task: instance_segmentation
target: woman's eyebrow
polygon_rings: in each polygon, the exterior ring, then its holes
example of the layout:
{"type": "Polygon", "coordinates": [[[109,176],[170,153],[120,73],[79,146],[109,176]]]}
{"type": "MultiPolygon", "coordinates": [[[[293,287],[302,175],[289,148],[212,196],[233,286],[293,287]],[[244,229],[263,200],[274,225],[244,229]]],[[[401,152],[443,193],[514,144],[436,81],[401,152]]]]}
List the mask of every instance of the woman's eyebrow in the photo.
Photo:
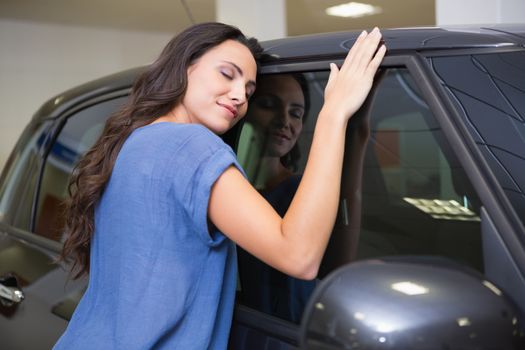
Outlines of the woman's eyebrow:
{"type": "MultiPolygon", "coordinates": [[[[222,61],[229,64],[233,66],[238,72],[241,76],[244,76],[242,69],[236,64],[230,61],[222,61]]],[[[256,82],[253,80],[251,80],[246,84],[252,86],[255,88],[256,86],[256,82]]]]}

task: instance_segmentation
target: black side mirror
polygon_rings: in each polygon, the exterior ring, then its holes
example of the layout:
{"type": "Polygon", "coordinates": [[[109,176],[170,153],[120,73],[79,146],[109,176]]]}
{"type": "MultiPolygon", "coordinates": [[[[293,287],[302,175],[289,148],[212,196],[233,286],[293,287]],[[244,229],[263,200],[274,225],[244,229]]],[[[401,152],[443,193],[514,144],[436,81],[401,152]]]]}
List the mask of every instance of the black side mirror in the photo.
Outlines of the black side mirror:
{"type": "Polygon", "coordinates": [[[317,349],[321,350],[336,349],[398,349],[402,350],[423,349],[427,350],[480,349],[525,349],[525,334],[522,327],[520,311],[498,288],[475,271],[445,259],[416,257],[397,257],[351,263],[333,272],[320,283],[310,300],[303,315],[300,338],[301,349],[317,349]]]}

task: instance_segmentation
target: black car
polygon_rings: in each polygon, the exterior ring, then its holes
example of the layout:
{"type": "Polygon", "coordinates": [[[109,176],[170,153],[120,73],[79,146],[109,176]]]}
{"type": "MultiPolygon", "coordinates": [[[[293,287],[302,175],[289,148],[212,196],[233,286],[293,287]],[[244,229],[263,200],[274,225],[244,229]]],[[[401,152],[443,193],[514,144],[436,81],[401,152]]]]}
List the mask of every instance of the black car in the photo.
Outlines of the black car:
{"type": "MultiPolygon", "coordinates": [[[[238,296],[230,340],[231,349],[295,349],[300,347],[326,349],[525,349],[522,318],[525,310],[525,25],[504,25],[482,28],[419,28],[382,30],[388,51],[367,102],[351,120],[347,132],[339,216],[317,280],[304,282],[273,274],[264,266],[239,254],[238,296]],[[273,303],[258,302],[253,291],[278,291],[273,303]]],[[[88,83],[52,98],[37,111],[16,145],[0,177],[0,348],[5,349],[49,349],[61,335],[88,282],[69,279],[67,267],[55,263],[61,248],[61,204],[67,195],[67,182],[79,157],[95,142],[108,116],[124,103],[135,78],[144,68],[136,68],[88,83]]],[[[269,58],[262,64],[261,79],[294,74],[306,81],[309,106],[298,142],[293,171],[300,179],[329,72],[329,62],[341,63],[359,32],[343,32],[274,40],[262,43],[269,58]]],[[[257,185],[262,146],[256,136],[254,122],[248,114],[244,121],[222,137],[234,148],[249,178],[257,185]]],[[[272,101],[262,103],[263,108],[271,108],[272,101]]]]}

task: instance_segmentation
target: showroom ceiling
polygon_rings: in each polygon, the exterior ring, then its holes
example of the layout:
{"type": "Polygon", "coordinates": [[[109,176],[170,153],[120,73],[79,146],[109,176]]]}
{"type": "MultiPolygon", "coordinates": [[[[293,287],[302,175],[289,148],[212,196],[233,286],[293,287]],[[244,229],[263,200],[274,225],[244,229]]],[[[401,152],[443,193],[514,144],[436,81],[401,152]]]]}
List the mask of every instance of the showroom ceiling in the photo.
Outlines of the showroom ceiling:
{"type": "MultiPolygon", "coordinates": [[[[190,15],[196,22],[215,21],[215,0],[100,0],[81,1],[77,0],[0,0],[0,19],[11,19],[94,27],[106,27],[125,30],[156,31],[161,32],[176,32],[191,24],[190,15]]],[[[364,28],[369,28],[375,25],[384,28],[390,27],[435,25],[435,0],[376,0],[358,1],[380,7],[381,13],[358,18],[333,17],[326,14],[325,9],[332,6],[346,3],[350,1],[318,0],[286,0],[288,35],[294,35],[364,28]]]]}

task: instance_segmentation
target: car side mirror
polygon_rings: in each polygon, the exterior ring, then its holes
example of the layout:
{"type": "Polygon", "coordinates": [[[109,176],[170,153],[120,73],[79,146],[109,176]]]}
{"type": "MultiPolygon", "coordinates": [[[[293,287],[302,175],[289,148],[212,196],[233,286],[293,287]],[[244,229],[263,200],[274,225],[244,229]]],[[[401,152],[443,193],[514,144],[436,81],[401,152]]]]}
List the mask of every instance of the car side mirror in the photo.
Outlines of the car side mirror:
{"type": "Polygon", "coordinates": [[[525,337],[522,326],[520,311],[503,292],[477,272],[444,258],[396,257],[356,262],[339,268],[326,277],[315,290],[303,314],[300,337],[301,349],[361,349],[437,349],[525,349],[525,337]]]}

